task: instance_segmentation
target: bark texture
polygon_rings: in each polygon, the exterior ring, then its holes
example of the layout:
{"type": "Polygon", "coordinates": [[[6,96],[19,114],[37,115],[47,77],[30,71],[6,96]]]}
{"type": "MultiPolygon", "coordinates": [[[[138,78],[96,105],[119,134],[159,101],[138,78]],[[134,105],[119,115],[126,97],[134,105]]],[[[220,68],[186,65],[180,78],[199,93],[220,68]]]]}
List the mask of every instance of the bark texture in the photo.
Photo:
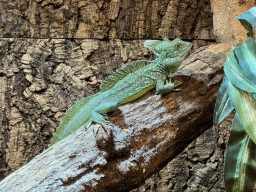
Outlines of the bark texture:
{"type": "Polygon", "coordinates": [[[36,0],[38,1],[14,0],[12,1],[4,0],[0,2],[1,21],[0,28],[0,37],[53,38],[83,38],[106,39],[158,39],[162,36],[172,39],[178,37],[182,39],[209,39],[213,40],[212,29],[212,15],[209,1],[201,0],[131,0],[127,1],[117,0],[36,0]]]}
{"type": "Polygon", "coordinates": [[[230,129],[233,121],[234,114],[230,114],[218,127],[212,127],[206,131],[200,136],[190,144],[174,159],[167,164],[162,170],[155,174],[151,177],[145,180],[145,184],[136,189],[131,190],[131,192],[142,192],[146,191],[149,192],[153,191],[162,192],[170,191],[185,192],[226,192],[225,188],[223,171],[224,169],[224,159],[226,144],[228,140],[229,136],[230,129]]]}
{"type": "MultiPolygon", "coordinates": [[[[31,191],[36,190],[57,191],[55,190],[74,191],[128,191],[133,188],[140,185],[148,176],[159,170],[171,159],[180,153],[186,146],[211,126],[212,115],[219,86],[222,80],[223,76],[222,68],[224,63],[226,54],[230,50],[230,46],[223,44],[218,44],[203,48],[188,58],[181,67],[181,69],[174,78],[183,83],[180,92],[173,92],[163,96],[155,94],[155,91],[151,91],[144,96],[137,100],[120,107],[117,111],[110,115],[110,121],[114,123],[115,127],[107,130],[107,135],[101,127],[92,126],[88,129],[81,128],[75,133],[45,151],[39,155],[30,162],[4,179],[0,184],[5,190],[31,191]],[[94,133],[98,132],[95,140],[94,133]]],[[[215,170],[217,162],[212,158],[212,163],[206,164],[215,170]]],[[[207,151],[205,156],[210,155],[207,151]]],[[[50,106],[47,110],[51,110],[50,106]]]]}
{"type": "MultiPolygon", "coordinates": [[[[230,0],[221,1],[215,0],[150,0],[146,1],[140,0],[125,1],[119,0],[38,0],[34,1],[24,0],[1,0],[0,5],[0,130],[0,180],[15,170],[21,167],[47,148],[50,139],[65,112],[79,99],[97,92],[101,81],[117,69],[126,64],[139,59],[153,59],[154,57],[143,45],[143,41],[138,39],[160,39],[164,36],[170,39],[179,38],[193,41],[193,51],[216,40],[220,43],[226,43],[233,46],[238,42],[246,38],[246,34],[235,17],[255,5],[255,0],[234,1],[230,0]]],[[[224,191],[224,185],[222,176],[223,158],[232,118],[231,117],[219,127],[210,129],[193,142],[175,159],[159,172],[146,180],[144,184],[134,191],[224,191]]],[[[182,73],[177,73],[177,79],[186,83],[180,88],[186,90],[189,83],[197,85],[194,91],[183,93],[189,95],[193,94],[205,95],[208,89],[209,79],[214,79],[216,71],[206,67],[220,61],[223,65],[225,51],[211,50],[215,54],[203,52],[199,53],[202,48],[197,51],[201,56],[191,61],[195,70],[190,71],[185,66],[182,73]],[[204,75],[199,69],[209,69],[204,75]],[[190,79],[189,74],[195,74],[190,79]]],[[[181,122],[190,122],[189,118],[184,118],[181,122]]],[[[217,79],[222,77],[220,68],[218,74],[217,79]]],[[[146,97],[150,97],[156,93],[152,92],[146,97]]],[[[117,122],[114,114],[110,117],[117,122]]],[[[210,128],[212,122],[210,118],[208,122],[210,128]]],[[[204,128],[198,126],[199,132],[204,128]]],[[[180,108],[171,107],[174,111],[180,108]]],[[[178,143],[175,147],[182,148],[178,143]]],[[[181,100],[177,99],[178,106],[181,100]]],[[[171,97],[179,93],[173,93],[171,97]]],[[[216,47],[221,50],[222,46],[216,47]]],[[[196,111],[194,116],[200,112],[196,111]]],[[[151,171],[145,174],[150,175],[151,171]]],[[[123,120],[119,126],[123,125],[123,120]]]]}

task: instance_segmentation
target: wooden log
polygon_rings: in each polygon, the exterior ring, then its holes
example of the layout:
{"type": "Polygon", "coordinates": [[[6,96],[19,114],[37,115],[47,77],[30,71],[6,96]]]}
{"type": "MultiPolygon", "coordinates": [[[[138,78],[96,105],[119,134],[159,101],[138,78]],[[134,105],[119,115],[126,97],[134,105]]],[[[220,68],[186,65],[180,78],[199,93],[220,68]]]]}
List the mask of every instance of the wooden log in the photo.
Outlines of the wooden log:
{"type": "Polygon", "coordinates": [[[109,119],[115,126],[104,129],[99,125],[92,125],[87,129],[81,128],[71,135],[47,149],[37,156],[27,164],[4,179],[0,183],[0,188],[6,191],[127,191],[140,185],[145,179],[164,166],[169,161],[177,155],[192,141],[206,130],[212,126],[212,117],[216,98],[220,84],[224,75],[222,69],[227,53],[231,47],[223,43],[202,48],[190,56],[182,65],[180,69],[172,79],[183,83],[180,87],[181,92],[174,92],[164,95],[157,95],[154,89],[137,100],[122,106],[116,111],[109,114],[109,119]]]}

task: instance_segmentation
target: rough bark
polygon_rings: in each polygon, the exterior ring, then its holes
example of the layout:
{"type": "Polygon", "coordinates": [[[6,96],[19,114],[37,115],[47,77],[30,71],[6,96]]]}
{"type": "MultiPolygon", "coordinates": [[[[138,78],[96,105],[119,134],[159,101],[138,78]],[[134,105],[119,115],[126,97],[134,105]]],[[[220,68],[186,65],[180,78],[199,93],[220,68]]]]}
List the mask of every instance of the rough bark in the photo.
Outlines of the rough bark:
{"type": "Polygon", "coordinates": [[[1,20],[0,29],[0,37],[45,38],[83,38],[106,39],[159,39],[162,35],[170,39],[174,39],[178,37],[182,39],[208,39],[213,40],[212,29],[212,15],[209,1],[199,0],[131,0],[127,1],[117,0],[39,0],[36,1],[16,0],[11,1],[7,0],[1,0],[0,5],[1,20]]]}
{"type": "Polygon", "coordinates": [[[75,133],[45,151],[32,160],[27,164],[4,179],[0,184],[6,189],[19,189],[19,191],[27,191],[43,189],[47,191],[65,190],[66,191],[109,191],[113,190],[118,191],[127,191],[139,185],[150,175],[157,171],[178,154],[191,142],[212,125],[212,116],[217,92],[223,76],[222,67],[224,63],[226,54],[230,49],[229,45],[219,44],[207,48],[203,48],[188,58],[181,67],[181,69],[174,78],[183,83],[180,92],[173,92],[163,96],[155,94],[155,91],[151,91],[141,98],[133,102],[120,107],[117,111],[110,115],[110,120],[115,126],[105,132],[102,128],[93,126],[86,130],[82,128],[75,133]],[[97,132],[96,140],[94,132],[97,132]]]}
{"type": "Polygon", "coordinates": [[[171,161],[160,171],[152,175],[150,178],[146,179],[144,184],[138,188],[131,191],[132,192],[155,192],[153,191],[162,192],[170,191],[179,192],[226,192],[224,182],[224,158],[226,146],[229,136],[230,129],[233,121],[234,114],[230,114],[218,127],[212,127],[206,131],[196,139],[190,144],[175,158],[171,161]]]}
{"type": "MultiPolygon", "coordinates": [[[[123,41],[119,40],[96,42],[89,40],[58,40],[12,39],[1,39],[0,44],[0,139],[0,179],[24,165],[45,149],[63,114],[74,102],[82,97],[94,94],[98,89],[99,83],[108,75],[125,64],[138,59],[153,59],[152,55],[143,47],[141,41],[123,41]],[[31,57],[26,65],[27,54],[31,57]],[[20,60],[24,55],[24,60],[20,60]]],[[[175,0],[171,1],[125,1],[113,0],[109,1],[45,0],[36,1],[16,0],[1,0],[0,5],[0,37],[55,38],[84,37],[108,40],[116,38],[129,39],[160,39],[162,35],[172,39],[178,37],[184,39],[203,39],[207,41],[193,41],[194,50],[216,39],[219,43],[223,42],[232,46],[247,37],[245,32],[235,17],[255,5],[255,0],[231,1],[206,0],[188,1],[175,0]]],[[[227,120],[223,127],[213,128],[203,134],[183,151],[180,155],[159,172],[146,180],[144,185],[136,190],[141,191],[224,191],[222,172],[224,153],[231,121],[227,120]]]]}

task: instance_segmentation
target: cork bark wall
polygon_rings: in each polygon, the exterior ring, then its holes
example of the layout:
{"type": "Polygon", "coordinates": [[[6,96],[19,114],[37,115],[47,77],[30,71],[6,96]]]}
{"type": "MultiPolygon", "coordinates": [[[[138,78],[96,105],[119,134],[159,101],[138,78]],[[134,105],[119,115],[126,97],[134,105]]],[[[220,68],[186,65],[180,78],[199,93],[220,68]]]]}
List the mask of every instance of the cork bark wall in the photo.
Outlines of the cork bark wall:
{"type": "MultiPolygon", "coordinates": [[[[94,0],[16,0],[12,1],[2,0],[0,4],[0,124],[0,180],[12,172],[28,162],[48,147],[49,142],[64,113],[79,99],[98,92],[101,81],[125,64],[141,59],[150,60],[156,57],[143,46],[144,40],[149,39],[160,39],[164,36],[170,39],[179,38],[193,42],[193,48],[192,52],[215,41],[227,43],[231,45],[240,40],[232,38],[228,42],[226,37],[234,36],[236,27],[223,30],[216,20],[224,21],[220,15],[224,18],[231,3],[227,0],[222,7],[218,1],[200,0],[94,0]]],[[[225,147],[228,136],[228,131],[223,131],[224,128],[228,130],[231,123],[229,118],[223,129],[211,129],[188,147],[183,153],[167,165],[163,170],[147,180],[143,186],[134,191],[164,191],[168,185],[168,191],[181,191],[185,189],[193,191],[212,190],[224,190],[223,178],[221,174],[225,147]],[[206,175],[211,179],[205,180],[206,175]],[[221,159],[216,162],[212,159],[221,159]],[[181,176],[185,169],[186,174],[181,176]],[[208,151],[204,155],[202,151],[208,151]]],[[[236,10],[253,5],[256,1],[248,0],[235,3],[236,10]]],[[[228,22],[221,24],[225,27],[228,22]]]]}
{"type": "Polygon", "coordinates": [[[182,39],[208,39],[213,40],[212,29],[212,16],[210,4],[209,0],[177,0],[173,1],[167,0],[131,0],[127,1],[117,0],[41,0],[32,1],[27,0],[17,0],[11,1],[5,0],[0,2],[1,19],[0,30],[1,37],[44,38],[83,38],[106,39],[158,39],[164,36],[172,39],[178,37],[182,39]]]}

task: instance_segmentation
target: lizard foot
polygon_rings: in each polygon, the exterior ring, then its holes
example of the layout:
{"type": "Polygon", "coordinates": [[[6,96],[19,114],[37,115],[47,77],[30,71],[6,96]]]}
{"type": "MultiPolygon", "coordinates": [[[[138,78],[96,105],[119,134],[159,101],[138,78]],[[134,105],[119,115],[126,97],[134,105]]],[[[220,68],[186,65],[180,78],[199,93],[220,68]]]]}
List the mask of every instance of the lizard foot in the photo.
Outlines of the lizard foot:
{"type": "MultiPolygon", "coordinates": [[[[177,81],[176,79],[173,83],[174,85],[175,83],[174,88],[175,88],[183,84],[183,82],[181,82],[177,84],[175,84],[177,81]]],[[[173,89],[173,91],[180,91],[180,89],[173,89]]]]}

